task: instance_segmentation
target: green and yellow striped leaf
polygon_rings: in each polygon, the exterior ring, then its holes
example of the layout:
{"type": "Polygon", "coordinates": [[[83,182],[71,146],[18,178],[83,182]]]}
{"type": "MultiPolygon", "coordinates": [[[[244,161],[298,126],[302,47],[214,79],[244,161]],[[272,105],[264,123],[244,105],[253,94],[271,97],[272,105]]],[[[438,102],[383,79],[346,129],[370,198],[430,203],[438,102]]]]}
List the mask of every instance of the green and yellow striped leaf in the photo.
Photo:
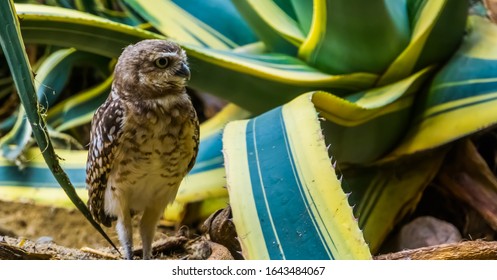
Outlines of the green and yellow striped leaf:
{"type": "Polygon", "coordinates": [[[47,113],[46,121],[50,126],[57,131],[65,131],[77,127],[81,125],[90,123],[95,111],[106,99],[110,91],[113,78],[111,74],[108,78],[98,85],[87,90],[83,91],[65,99],[49,109],[47,113]]]}
{"type": "Polygon", "coordinates": [[[225,170],[223,156],[222,133],[226,124],[234,120],[244,119],[250,116],[249,112],[233,104],[229,104],[212,118],[200,125],[200,141],[201,141],[199,153],[194,167],[183,182],[178,192],[177,199],[179,202],[186,203],[196,202],[206,199],[227,196],[225,174],[225,170]]]}
{"type": "Polygon", "coordinates": [[[187,12],[232,41],[241,46],[257,42],[258,38],[232,2],[233,1],[217,0],[204,1],[202,0],[191,0],[187,1],[181,0],[172,0],[178,5],[187,12]]]}
{"type": "Polygon", "coordinates": [[[491,126],[497,124],[497,112],[495,108],[497,104],[497,27],[486,19],[476,16],[471,16],[469,26],[469,32],[459,50],[435,77],[427,93],[420,99],[414,122],[406,136],[397,148],[389,155],[388,160],[432,149],[491,126]]]}
{"type": "Polygon", "coordinates": [[[294,36],[299,33],[295,28],[294,22],[287,15],[274,1],[260,1],[238,0],[232,0],[233,3],[254,31],[258,37],[265,45],[268,50],[272,52],[282,53],[290,55],[294,55],[297,51],[295,44],[298,44],[297,40],[292,40],[293,43],[286,38],[302,37],[300,35],[294,36]],[[256,9],[259,8],[259,12],[265,8],[260,5],[266,5],[277,11],[279,15],[278,19],[280,24],[284,21],[286,32],[276,25],[276,21],[270,18],[267,14],[259,14],[256,9]],[[293,36],[288,36],[289,34],[293,34],[293,36]],[[287,35],[285,39],[284,33],[287,35]]]}
{"type": "Polygon", "coordinates": [[[143,21],[128,9],[129,8],[120,1],[110,1],[88,0],[74,0],[73,3],[58,3],[57,6],[61,6],[65,8],[77,9],[81,11],[89,13],[106,18],[113,21],[133,26],[143,24],[143,21]]]}
{"type": "Polygon", "coordinates": [[[433,68],[427,68],[413,75],[398,82],[381,87],[355,93],[342,98],[325,92],[319,92],[313,95],[313,100],[321,116],[328,120],[322,124],[327,139],[332,146],[331,153],[341,164],[367,164],[379,158],[387,152],[391,150],[403,135],[406,126],[409,122],[411,109],[416,94],[432,72],[433,68]]]}
{"type": "Polygon", "coordinates": [[[468,1],[464,0],[442,0],[438,1],[420,0],[406,2],[410,21],[411,30],[411,37],[408,45],[395,59],[388,67],[378,82],[378,85],[384,85],[398,80],[404,78],[414,72],[433,64],[443,62],[449,58],[457,48],[463,35],[466,22],[468,7],[468,1]]]}
{"type": "Polygon", "coordinates": [[[405,0],[385,1],[339,0],[314,0],[314,11],[311,29],[306,39],[299,49],[299,56],[309,64],[325,72],[332,74],[345,74],[359,72],[364,72],[381,74],[405,47],[409,40],[410,31],[405,0]]]}
{"type": "MultiPolygon", "coordinates": [[[[169,0],[156,1],[136,0],[126,0],[126,3],[132,7],[134,11],[138,13],[144,18],[148,20],[155,28],[168,37],[184,44],[221,49],[225,50],[234,48],[239,45],[221,32],[226,29],[235,27],[227,24],[220,32],[192,15],[186,11],[181,6],[181,2],[177,3],[169,0]]],[[[230,9],[223,9],[226,4],[231,4],[228,0],[225,5],[218,7],[216,14],[212,14],[212,16],[219,16],[217,14],[230,9]]],[[[203,1],[196,1],[198,10],[209,5],[203,1]]]]}
{"type": "Polygon", "coordinates": [[[305,39],[305,35],[302,31],[297,21],[289,15],[287,13],[283,8],[278,5],[277,1],[269,0],[270,1],[243,0],[246,4],[243,6],[251,9],[253,13],[256,13],[263,21],[257,25],[253,25],[256,30],[263,29],[258,32],[263,32],[263,30],[272,30],[287,41],[292,44],[298,47],[302,44],[305,39]]]}
{"type": "MultiPolygon", "coordinates": [[[[360,73],[355,73],[347,75],[330,75],[323,73],[293,57],[281,54],[256,54],[218,50],[188,45],[183,45],[189,55],[192,72],[191,86],[225,98],[255,113],[260,113],[289,101],[304,92],[320,89],[335,93],[340,95],[369,88],[374,84],[378,76],[374,74],[360,73]],[[223,76],[223,83],[212,83],[218,78],[223,76]]],[[[35,5],[19,5],[18,12],[23,19],[21,27],[25,41],[32,43],[45,44],[61,46],[71,46],[81,50],[108,57],[117,57],[125,45],[147,38],[166,38],[161,35],[149,32],[75,11],[58,8],[35,5]],[[59,40],[60,36],[67,39],[59,40]]]]}
{"type": "Polygon", "coordinates": [[[349,201],[351,205],[355,205],[354,214],[358,219],[359,226],[363,231],[364,237],[370,248],[372,254],[376,254],[387,237],[397,224],[405,217],[413,212],[425,189],[437,173],[444,158],[446,150],[439,150],[434,152],[425,154],[421,157],[411,157],[407,159],[394,161],[387,164],[367,167],[355,166],[342,169],[343,179],[342,186],[345,192],[350,194],[349,201]]]}
{"type": "MultiPolygon", "coordinates": [[[[96,67],[105,68],[108,60],[102,57],[78,51],[75,49],[62,49],[51,54],[42,62],[37,70],[37,76],[35,80],[35,84],[38,98],[40,104],[39,109],[44,112],[54,104],[68,80],[71,70],[75,65],[84,61],[92,61],[96,67]]],[[[3,137],[0,140],[1,155],[12,161],[17,159],[31,138],[32,129],[27,120],[24,111],[21,109],[18,114],[16,123],[12,129],[3,137]]]]}
{"type": "Polygon", "coordinates": [[[369,88],[375,83],[377,75],[364,73],[355,73],[347,75],[329,75],[321,72],[309,66],[296,58],[286,55],[273,53],[265,54],[253,54],[237,53],[185,46],[189,53],[192,67],[203,74],[201,78],[195,79],[192,72],[191,85],[225,98],[242,107],[254,113],[260,113],[289,101],[304,92],[320,89],[340,95],[369,88]],[[223,81],[236,81],[236,83],[211,83],[217,77],[223,77],[223,81]]]}
{"type": "Polygon", "coordinates": [[[329,158],[317,116],[317,112],[311,100],[312,94],[305,94],[291,102],[250,120],[230,122],[224,131],[223,138],[227,180],[234,221],[245,258],[250,259],[367,259],[371,257],[348,202],[329,158]]]}
{"type": "Polygon", "coordinates": [[[144,39],[159,38],[164,38],[164,36],[146,31],[138,28],[115,22],[100,17],[70,9],[40,5],[22,4],[15,4],[16,10],[21,20],[21,28],[22,36],[27,43],[52,45],[62,47],[75,48],[79,50],[107,57],[114,58],[118,56],[124,47],[130,44],[144,39]]]}
{"type": "MultiPolygon", "coordinates": [[[[299,24],[301,30],[303,34],[308,34],[311,28],[311,26],[313,18],[313,1],[289,0],[291,1],[283,0],[285,2],[290,2],[293,8],[295,14],[295,18],[296,18],[299,24]]],[[[289,11],[286,12],[289,13],[289,11]]]]}

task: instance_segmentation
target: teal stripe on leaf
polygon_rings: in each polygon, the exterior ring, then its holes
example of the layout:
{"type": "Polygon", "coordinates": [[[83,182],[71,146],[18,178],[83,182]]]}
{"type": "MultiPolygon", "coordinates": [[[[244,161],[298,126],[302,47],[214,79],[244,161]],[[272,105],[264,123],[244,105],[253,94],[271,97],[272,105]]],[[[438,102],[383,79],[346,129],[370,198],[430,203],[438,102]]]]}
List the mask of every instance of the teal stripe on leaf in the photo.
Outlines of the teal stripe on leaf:
{"type": "MultiPolygon", "coordinates": [[[[56,181],[47,167],[37,167],[29,166],[23,169],[19,169],[16,165],[8,166],[3,165],[0,169],[0,186],[15,186],[40,188],[41,187],[46,187],[59,189],[60,185],[56,181]]],[[[86,186],[85,180],[86,176],[85,168],[64,168],[75,188],[85,188],[86,186]]]]}
{"type": "MultiPolygon", "coordinates": [[[[103,69],[107,68],[108,58],[93,54],[84,52],[72,48],[70,49],[61,49],[49,55],[41,64],[37,71],[37,76],[35,80],[36,84],[36,94],[40,105],[38,109],[41,113],[46,113],[47,108],[49,108],[55,103],[62,92],[69,79],[72,69],[77,65],[81,65],[88,61],[92,61],[98,68],[103,69]]],[[[28,120],[25,117],[24,111],[21,110],[17,117],[19,125],[17,125],[4,137],[0,139],[0,147],[2,151],[0,154],[12,161],[19,157],[22,151],[26,146],[31,138],[32,131],[31,126],[27,125],[28,120]]]]}
{"type": "Polygon", "coordinates": [[[0,123],[0,132],[1,134],[5,133],[11,129],[14,125],[16,121],[16,114],[15,114],[3,119],[0,123]]]}
{"type": "Polygon", "coordinates": [[[222,133],[216,133],[202,140],[199,146],[199,152],[197,156],[196,163],[193,168],[188,175],[191,175],[224,167],[224,163],[222,151],[222,133]]]}
{"type": "Polygon", "coordinates": [[[64,131],[90,122],[96,109],[105,101],[110,91],[113,78],[113,76],[109,76],[105,81],[96,86],[72,96],[57,104],[53,107],[49,109],[46,119],[47,123],[58,131],[64,131]]]}
{"type": "Polygon", "coordinates": [[[279,107],[257,118],[250,120],[247,126],[246,137],[248,160],[252,189],[261,226],[269,255],[271,259],[333,259],[333,255],[323,239],[323,234],[330,234],[320,232],[316,223],[316,219],[311,212],[309,206],[312,201],[308,201],[304,195],[303,187],[299,178],[286,136],[286,130],[282,116],[281,107],[279,107]]]}
{"type": "Polygon", "coordinates": [[[430,93],[425,104],[425,108],[430,108],[448,102],[475,96],[496,92],[497,86],[497,60],[488,60],[463,56],[456,56],[437,74],[430,89],[430,93]]]}
{"type": "Polygon", "coordinates": [[[207,1],[203,0],[191,0],[185,1],[177,0],[173,0],[173,2],[198,19],[211,27],[230,39],[238,45],[244,45],[256,42],[257,38],[243,18],[236,9],[231,1],[221,0],[211,0],[207,1]]]}
{"type": "Polygon", "coordinates": [[[429,108],[441,104],[452,101],[464,99],[468,97],[474,97],[491,93],[497,93],[497,79],[489,81],[473,82],[467,82],[464,84],[454,86],[450,86],[436,89],[431,91],[429,102],[431,103],[426,107],[429,108]]]}
{"type": "Polygon", "coordinates": [[[495,78],[497,77],[497,60],[476,58],[464,55],[456,55],[447,63],[441,71],[437,73],[437,76],[434,82],[435,84],[443,82],[444,83],[456,82],[466,80],[480,79],[495,78]]]}

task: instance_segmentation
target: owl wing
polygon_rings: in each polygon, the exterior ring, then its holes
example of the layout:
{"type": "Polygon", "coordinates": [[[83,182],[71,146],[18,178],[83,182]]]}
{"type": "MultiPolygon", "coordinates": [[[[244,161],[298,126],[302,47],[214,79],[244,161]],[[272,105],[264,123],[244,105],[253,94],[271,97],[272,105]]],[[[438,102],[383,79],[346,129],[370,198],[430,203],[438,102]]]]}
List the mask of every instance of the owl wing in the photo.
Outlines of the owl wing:
{"type": "Polygon", "coordinates": [[[190,172],[193,167],[195,163],[198,152],[199,144],[199,135],[200,137],[199,130],[199,121],[195,110],[192,106],[192,110],[190,112],[190,120],[194,130],[192,137],[194,141],[194,146],[193,148],[194,152],[188,166],[187,173],[190,172]]]}
{"type": "Polygon", "coordinates": [[[110,96],[105,103],[100,106],[93,117],[90,138],[88,157],[86,169],[86,183],[88,190],[89,197],[88,204],[89,209],[95,220],[110,228],[112,219],[105,211],[104,202],[104,196],[109,176],[116,154],[118,148],[121,142],[123,128],[124,108],[121,101],[113,99],[110,96]]]}

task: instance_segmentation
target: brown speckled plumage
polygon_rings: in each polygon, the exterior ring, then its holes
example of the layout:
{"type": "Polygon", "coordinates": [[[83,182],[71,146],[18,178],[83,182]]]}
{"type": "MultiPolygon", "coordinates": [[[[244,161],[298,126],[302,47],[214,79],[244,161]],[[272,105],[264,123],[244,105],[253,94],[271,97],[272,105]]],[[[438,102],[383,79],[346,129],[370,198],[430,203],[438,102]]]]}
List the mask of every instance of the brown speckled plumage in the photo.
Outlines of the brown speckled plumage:
{"type": "Polygon", "coordinates": [[[186,60],[186,54],[177,44],[162,40],[144,40],[134,45],[128,46],[121,55],[116,65],[111,93],[106,101],[96,112],[93,119],[87,166],[87,185],[89,193],[88,206],[95,219],[106,226],[110,226],[113,219],[117,218],[117,229],[120,241],[124,249],[126,258],[132,258],[131,212],[143,212],[140,228],[143,246],[143,258],[150,258],[150,248],[156,225],[167,204],[173,201],[181,181],[192,168],[198,151],[199,127],[197,116],[185,89],[185,84],[190,74],[186,60]]]}

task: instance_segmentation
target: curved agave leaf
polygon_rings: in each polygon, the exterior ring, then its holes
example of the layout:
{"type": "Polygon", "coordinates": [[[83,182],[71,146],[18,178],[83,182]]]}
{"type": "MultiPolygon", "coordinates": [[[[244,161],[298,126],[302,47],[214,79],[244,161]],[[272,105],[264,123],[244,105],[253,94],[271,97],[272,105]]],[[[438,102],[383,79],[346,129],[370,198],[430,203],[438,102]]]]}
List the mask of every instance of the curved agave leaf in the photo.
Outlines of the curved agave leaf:
{"type": "MultiPolygon", "coordinates": [[[[0,188],[0,196],[3,201],[29,201],[37,204],[58,207],[62,207],[74,209],[74,204],[68,199],[66,194],[60,189],[60,186],[50,188],[38,187],[20,187],[16,186],[2,185],[0,188]]],[[[82,200],[87,200],[87,190],[84,188],[79,188],[74,191],[82,200]]],[[[36,176],[52,176],[49,171],[46,173],[36,173],[36,176]]],[[[1,169],[6,169],[0,162],[1,169]]],[[[17,181],[17,178],[13,179],[17,181]]]]}
{"type": "Polygon", "coordinates": [[[31,138],[32,128],[27,122],[25,118],[25,113],[24,108],[21,108],[17,111],[18,115],[13,117],[16,119],[14,121],[10,131],[3,136],[0,140],[0,157],[6,158],[12,162],[16,162],[20,165],[22,165],[18,160],[19,156],[31,138]]]}
{"type": "Polygon", "coordinates": [[[226,196],[225,179],[224,163],[222,153],[221,154],[222,148],[221,133],[217,133],[213,135],[201,140],[201,145],[204,146],[197,157],[197,161],[194,167],[188,175],[178,191],[177,197],[176,199],[180,202],[187,203],[199,201],[209,198],[226,196]]]}
{"type": "Polygon", "coordinates": [[[222,141],[222,132],[226,124],[231,121],[236,120],[243,119],[251,115],[249,112],[233,104],[229,104],[219,112],[212,118],[200,125],[200,148],[196,163],[191,171],[181,185],[177,195],[176,200],[182,203],[187,203],[196,202],[207,199],[227,196],[227,192],[225,188],[225,172],[223,156],[222,152],[223,148],[222,141]]]}
{"type": "Polygon", "coordinates": [[[342,164],[350,163],[355,164],[368,163],[377,159],[393,148],[403,134],[410,119],[410,114],[415,95],[432,72],[432,68],[427,68],[399,82],[349,95],[343,99],[339,97],[323,92],[319,92],[313,95],[313,100],[321,116],[329,121],[322,124],[325,129],[325,134],[332,146],[331,153],[342,164]]]}
{"type": "Polygon", "coordinates": [[[0,132],[2,132],[2,136],[6,131],[10,131],[14,126],[17,120],[16,113],[19,113],[19,111],[16,111],[15,114],[8,117],[1,122],[0,123],[0,132]]]}
{"type": "MultiPolygon", "coordinates": [[[[234,25],[229,24],[221,25],[214,25],[219,29],[216,29],[195,17],[182,8],[183,3],[191,8],[195,4],[195,9],[204,9],[209,7],[208,1],[193,1],[196,3],[186,3],[189,1],[176,2],[165,0],[161,1],[127,0],[125,2],[144,18],[148,20],[151,24],[163,34],[174,40],[187,44],[198,46],[203,46],[218,49],[231,49],[240,45],[232,40],[233,36],[229,37],[226,35],[234,35],[232,28],[240,27],[241,20],[232,13],[237,11],[233,10],[229,1],[225,1],[221,6],[217,6],[216,13],[211,14],[212,17],[224,17],[233,21],[234,25]],[[163,15],[167,10],[167,16],[163,15]]],[[[245,29],[249,38],[253,34],[245,29]]],[[[208,20],[209,23],[214,20],[208,20]]]]}
{"type": "Polygon", "coordinates": [[[73,47],[79,50],[112,58],[117,57],[125,46],[141,40],[155,38],[163,39],[166,37],[134,27],[118,23],[93,15],[69,9],[39,5],[21,4],[16,4],[16,8],[21,24],[21,31],[24,39],[27,43],[42,44],[64,47],[73,47]]]}
{"type": "Polygon", "coordinates": [[[204,139],[213,135],[214,134],[221,133],[227,123],[231,121],[236,120],[244,119],[250,116],[250,112],[249,112],[238,106],[231,103],[227,105],[211,119],[207,120],[201,124],[201,139],[204,139]]]}
{"type": "Polygon", "coordinates": [[[61,7],[67,8],[76,9],[109,19],[113,21],[129,25],[135,26],[139,25],[143,23],[143,21],[132,13],[128,9],[120,0],[116,1],[111,1],[85,0],[74,0],[74,5],[64,5],[61,7]]]}
{"type": "Polygon", "coordinates": [[[64,131],[88,123],[90,123],[96,110],[106,99],[110,91],[113,78],[113,74],[100,84],[66,99],[60,102],[48,110],[46,120],[49,125],[58,131],[64,131]]]}
{"type": "MultiPolygon", "coordinates": [[[[269,51],[293,55],[297,53],[297,48],[293,44],[283,37],[278,31],[271,27],[271,25],[266,22],[263,16],[256,11],[249,0],[231,0],[241,14],[243,15],[245,19],[250,25],[259,38],[263,41],[269,51]]],[[[281,19],[284,13],[272,2],[272,6],[274,10],[278,10],[281,19]]],[[[255,4],[265,4],[259,2],[269,2],[267,1],[254,1],[255,4]]],[[[287,24],[292,21],[285,17],[287,24]]],[[[270,20],[267,17],[266,20],[270,20]]],[[[293,30],[295,28],[289,28],[293,30]]],[[[293,25],[293,23],[289,25],[293,25]]]]}
{"type": "MultiPolygon", "coordinates": [[[[77,51],[74,49],[64,49],[55,52],[45,59],[38,69],[35,81],[37,96],[40,105],[39,110],[45,110],[51,107],[57,99],[68,79],[72,68],[76,64],[88,60],[93,61],[96,66],[104,64],[105,66],[107,60],[101,57],[77,51]]],[[[31,137],[32,130],[22,109],[17,116],[18,120],[12,130],[0,139],[0,146],[2,150],[1,155],[12,161],[17,159],[24,149],[31,137]]]]}
{"type": "Polygon", "coordinates": [[[407,160],[398,160],[387,164],[368,167],[357,166],[341,169],[343,176],[342,187],[346,193],[350,193],[349,203],[354,206],[354,214],[358,219],[359,227],[363,230],[364,238],[369,245],[372,254],[376,254],[386,238],[398,223],[415,209],[425,189],[437,173],[445,157],[446,150],[438,150],[420,157],[411,157],[407,160]]]}
{"type": "Polygon", "coordinates": [[[329,75],[314,69],[298,59],[282,54],[246,54],[229,52],[185,46],[190,55],[190,62],[194,70],[204,74],[196,79],[192,74],[191,85],[229,100],[238,105],[254,113],[260,113],[286,102],[305,92],[320,89],[340,95],[372,87],[377,77],[375,74],[355,73],[347,75],[329,75]],[[223,77],[223,81],[237,81],[232,83],[211,83],[217,77],[223,77]],[[264,103],[259,102],[264,99],[264,103]]]}
{"type": "Polygon", "coordinates": [[[401,143],[385,160],[392,159],[432,149],[493,125],[497,124],[497,116],[495,111],[497,91],[497,27],[485,19],[473,15],[470,19],[470,30],[461,47],[452,58],[435,77],[428,91],[420,101],[414,123],[401,143]]]}
{"type": "MultiPolygon", "coordinates": [[[[64,197],[63,193],[58,183],[52,175],[50,170],[44,160],[39,148],[30,148],[26,150],[24,155],[27,160],[25,167],[21,169],[11,162],[4,158],[0,157],[0,175],[1,189],[5,186],[24,188],[39,188],[38,195],[45,197],[43,189],[56,189],[61,193],[56,197],[64,197]]],[[[86,189],[85,176],[86,178],[85,166],[88,151],[69,150],[63,149],[56,149],[56,153],[62,160],[61,165],[67,173],[70,180],[75,189],[86,189]]],[[[36,196],[28,196],[27,199],[37,200],[36,196]]],[[[65,200],[67,205],[67,195],[65,200]]],[[[56,194],[56,191],[51,192],[56,194]]]]}
{"type": "MultiPolygon", "coordinates": [[[[297,20],[300,26],[302,32],[307,35],[310,31],[313,17],[313,1],[290,0],[291,3],[295,12],[297,20]]],[[[285,0],[283,1],[287,1],[289,0],[285,0]]]]}
{"type": "Polygon", "coordinates": [[[222,0],[212,0],[208,1],[198,0],[190,0],[186,1],[182,0],[174,0],[172,1],[196,18],[231,40],[236,44],[240,46],[256,42],[258,39],[250,27],[237,10],[235,6],[230,1],[222,0]]]}
{"type": "Polygon", "coordinates": [[[422,0],[424,1],[408,1],[408,5],[411,23],[412,33],[410,41],[408,45],[403,51],[390,65],[378,82],[378,85],[384,85],[396,81],[405,77],[418,70],[433,64],[443,62],[449,58],[457,48],[463,35],[466,21],[468,6],[468,1],[464,0],[452,0],[430,1],[422,0]]]}
{"type": "MultiPolygon", "coordinates": [[[[244,244],[244,253],[248,258],[292,258],[291,248],[286,256],[284,241],[278,240],[281,232],[294,233],[286,224],[289,209],[276,203],[272,205],[269,201],[280,197],[294,208],[299,192],[283,189],[294,183],[291,178],[304,176],[294,170],[309,165],[315,174],[329,167],[328,151],[333,155],[332,161],[355,163],[368,163],[392,148],[402,133],[402,129],[409,120],[409,114],[414,96],[431,72],[432,68],[427,68],[406,79],[394,84],[354,94],[342,99],[325,92],[318,92],[300,97],[288,104],[247,122],[231,124],[226,128],[224,138],[226,170],[231,202],[237,228],[244,244]],[[312,97],[313,109],[328,121],[321,123],[321,127],[308,132],[302,132],[303,127],[308,127],[310,120],[296,107],[286,115],[283,110],[292,103],[303,105],[301,100],[312,97]],[[311,138],[322,133],[330,148],[314,151],[314,145],[298,142],[288,135],[286,140],[280,140],[278,125],[284,127],[283,134],[295,133],[302,138],[311,138]],[[279,175],[278,169],[286,165],[281,162],[287,158],[292,158],[285,170],[295,175],[279,175]],[[284,120],[277,121],[278,110],[283,111],[284,120]],[[269,244],[280,244],[281,251],[277,250],[269,244]],[[259,223],[258,219],[262,220],[260,230],[253,231],[259,223]],[[314,166],[315,161],[324,166],[314,166]],[[277,159],[277,164],[272,163],[271,159],[277,159]],[[313,158],[322,156],[323,160],[313,158]],[[291,121],[286,118],[299,119],[291,121]]],[[[361,168],[350,166],[341,169],[345,180],[344,190],[353,194],[351,201],[356,207],[354,212],[359,218],[359,227],[364,230],[364,236],[375,253],[397,221],[414,208],[423,190],[435,175],[444,155],[439,153],[434,157],[388,166],[361,168]]],[[[309,188],[320,178],[336,178],[334,173],[309,176],[311,183],[306,182],[301,185],[309,188]]],[[[338,201],[319,204],[314,200],[317,208],[328,209],[338,201]]],[[[338,249],[333,258],[343,253],[338,249]]],[[[320,193],[326,194],[326,190],[320,189],[320,193]]],[[[318,258],[330,258],[321,254],[318,258]]],[[[289,221],[293,225],[302,223],[289,221]]],[[[314,251],[322,250],[311,246],[314,251]]],[[[325,186],[333,186],[329,181],[325,186]]],[[[303,259],[309,256],[300,254],[303,259]]],[[[350,255],[344,258],[358,257],[350,255]]],[[[301,232],[312,232],[308,229],[301,232]]],[[[342,240],[342,245],[348,243],[342,240]]]]}
{"type": "Polygon", "coordinates": [[[134,26],[142,24],[142,20],[134,15],[125,5],[123,5],[121,0],[113,1],[85,0],[48,0],[44,1],[28,0],[13,0],[17,3],[28,4],[35,4],[53,6],[76,10],[100,16],[116,22],[134,26]]]}
{"type": "MultiPolygon", "coordinates": [[[[264,29],[258,32],[268,32],[263,30],[269,29],[274,31],[286,40],[297,47],[301,45],[305,38],[305,36],[297,22],[290,16],[274,1],[245,0],[246,4],[244,7],[250,7],[250,13],[256,13],[262,20],[264,22],[253,26],[255,27],[253,28],[264,29]]],[[[278,51],[276,48],[272,51],[278,51]]]]}
{"type": "MultiPolygon", "coordinates": [[[[374,74],[360,73],[355,73],[348,75],[328,75],[313,68],[293,57],[281,54],[250,54],[238,52],[216,50],[188,45],[183,45],[189,55],[192,72],[191,86],[222,97],[231,101],[255,113],[259,113],[289,101],[303,92],[320,89],[341,95],[371,87],[379,76],[374,74]],[[212,83],[220,77],[223,77],[223,83],[212,83]],[[262,104],[259,100],[266,100],[262,104]]],[[[117,57],[125,45],[147,38],[166,38],[160,35],[74,11],[70,10],[65,14],[65,9],[33,5],[19,5],[18,12],[23,19],[21,27],[26,42],[54,45],[71,46],[75,48],[108,57],[117,57]],[[67,38],[61,42],[60,37],[67,38]]]]}
{"type": "Polygon", "coordinates": [[[314,12],[312,26],[306,40],[299,48],[299,56],[313,66],[325,72],[332,74],[344,74],[357,72],[382,73],[408,43],[410,32],[405,0],[364,1],[360,0],[314,0],[314,12]]]}
{"type": "Polygon", "coordinates": [[[371,256],[354,217],[329,158],[315,109],[311,99],[312,93],[301,96],[289,103],[250,120],[232,122],[228,124],[224,132],[223,141],[226,166],[227,181],[234,221],[245,259],[367,259],[371,256]]]}
{"type": "MultiPolygon", "coordinates": [[[[457,1],[449,1],[445,4],[443,9],[437,19],[425,43],[414,67],[412,71],[418,71],[418,70],[433,64],[447,61],[459,47],[465,34],[465,30],[468,14],[468,1],[459,0],[457,1]]],[[[424,19],[420,17],[419,21],[423,21],[424,19]]]]}

